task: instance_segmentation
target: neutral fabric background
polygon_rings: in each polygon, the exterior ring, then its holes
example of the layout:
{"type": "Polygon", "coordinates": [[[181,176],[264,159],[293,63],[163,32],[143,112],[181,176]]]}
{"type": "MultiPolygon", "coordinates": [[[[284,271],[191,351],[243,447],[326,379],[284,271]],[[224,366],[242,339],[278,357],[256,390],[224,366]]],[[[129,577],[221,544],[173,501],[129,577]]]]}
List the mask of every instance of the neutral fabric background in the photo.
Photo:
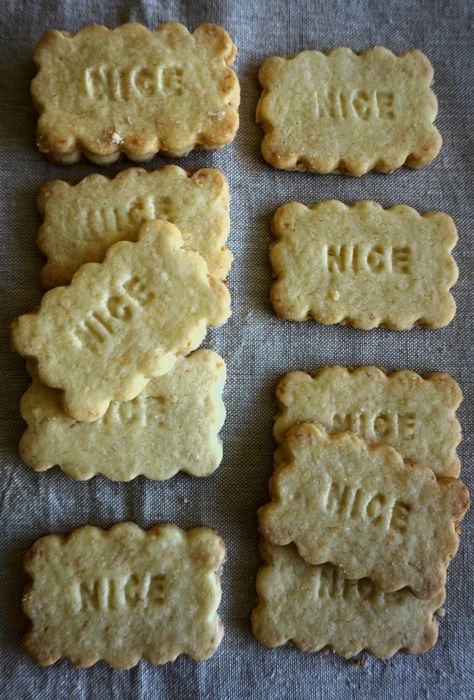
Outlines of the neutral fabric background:
{"type": "MultiPolygon", "coordinates": [[[[268,650],[252,639],[248,617],[254,602],[254,578],[259,564],[255,511],[267,498],[267,483],[272,470],[272,396],[277,379],[288,370],[338,363],[350,365],[373,363],[390,369],[445,370],[456,376],[466,396],[460,412],[465,437],[460,449],[465,483],[472,484],[473,437],[473,263],[471,94],[473,90],[469,36],[474,16],[466,0],[359,0],[326,2],[261,0],[196,1],[0,0],[1,65],[0,276],[2,326],[0,395],[1,447],[0,512],[0,698],[47,700],[98,698],[234,699],[396,698],[473,698],[473,562],[474,558],[472,516],[466,517],[459,554],[449,570],[447,603],[437,648],[420,657],[397,656],[386,662],[367,657],[362,669],[333,655],[308,655],[291,648],[268,650]],[[233,319],[207,337],[207,343],[224,356],[230,370],[225,394],[228,416],[224,431],[224,461],[213,477],[197,480],[182,475],[162,484],[139,478],[128,484],[114,484],[99,476],[86,483],[74,482],[57,469],[38,475],[20,463],[16,447],[23,427],[17,404],[28,383],[23,361],[9,350],[7,326],[16,315],[31,310],[40,300],[38,275],[42,260],[34,245],[38,219],[35,207],[35,190],[47,179],[64,178],[76,181],[100,168],[88,163],[64,168],[50,164],[34,148],[35,115],[29,100],[29,84],[34,72],[32,49],[47,27],[75,30],[94,22],[114,27],[131,19],[153,27],[164,21],[180,20],[193,30],[200,22],[213,21],[228,29],[239,48],[236,68],[242,87],[241,126],[234,144],[217,153],[195,153],[176,162],[189,168],[216,166],[228,175],[232,196],[230,245],[236,258],[229,281],[233,303],[233,319]],[[218,530],[226,540],[229,558],[225,568],[221,611],[227,633],[215,658],[200,665],[186,658],[160,668],[142,663],[129,672],[116,672],[101,663],[84,672],[63,661],[47,669],[38,669],[19,647],[27,623],[21,612],[22,556],[38,536],[91,523],[106,526],[130,518],[144,528],[163,520],[187,527],[205,524],[218,530]],[[419,329],[403,333],[380,330],[365,332],[343,327],[324,327],[311,322],[298,325],[277,320],[267,300],[271,278],[267,255],[270,217],[278,205],[294,199],[307,203],[337,197],[346,202],[372,197],[386,206],[403,202],[421,210],[440,209],[454,216],[461,237],[455,252],[461,278],[455,289],[458,311],[455,320],[444,331],[419,329]],[[258,95],[257,68],[267,56],[346,45],[358,50],[378,43],[398,52],[417,46],[426,52],[435,66],[435,90],[439,99],[438,125],[445,142],[435,163],[421,171],[402,169],[392,175],[370,174],[359,179],[342,176],[319,176],[277,171],[264,163],[259,154],[260,131],[253,121],[258,95]]],[[[124,162],[101,171],[111,176],[131,164],[124,162]]],[[[145,167],[153,169],[168,161],[157,156],[145,167]]]]}

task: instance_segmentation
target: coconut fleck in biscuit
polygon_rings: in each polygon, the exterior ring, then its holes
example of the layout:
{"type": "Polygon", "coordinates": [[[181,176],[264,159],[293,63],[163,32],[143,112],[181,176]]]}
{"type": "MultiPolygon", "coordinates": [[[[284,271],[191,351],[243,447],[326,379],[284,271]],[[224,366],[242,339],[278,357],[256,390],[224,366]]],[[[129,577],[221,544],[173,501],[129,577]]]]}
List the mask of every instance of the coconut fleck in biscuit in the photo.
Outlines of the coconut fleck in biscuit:
{"type": "Polygon", "coordinates": [[[290,58],[271,57],[260,67],[259,78],[263,91],[257,109],[257,119],[265,133],[261,148],[263,156],[272,166],[287,170],[306,170],[321,173],[340,172],[359,176],[370,170],[390,172],[403,165],[418,168],[428,164],[436,157],[441,145],[441,136],[433,124],[437,111],[437,100],[430,87],[433,77],[433,69],[425,54],[415,49],[397,56],[383,47],[374,47],[357,54],[348,48],[335,48],[325,54],[315,51],[304,51],[290,58]]]}
{"type": "Polygon", "coordinates": [[[219,170],[212,168],[201,169],[191,175],[178,166],[168,165],[150,172],[139,168],[129,168],[112,179],[96,174],[88,176],[74,186],[60,180],[45,183],[38,192],[38,208],[44,219],[38,234],[38,247],[49,260],[42,271],[42,284],[47,288],[69,283],[75,271],[84,263],[102,261],[108,248],[119,240],[136,240],[141,225],[147,220],[164,219],[176,225],[182,233],[185,248],[199,252],[207,262],[210,274],[223,279],[229,272],[232,256],[225,244],[229,233],[229,190],[226,178],[219,170]]]}
{"type": "Polygon", "coordinates": [[[201,343],[208,325],[218,325],[228,318],[230,311],[230,298],[226,285],[207,275],[207,267],[201,255],[182,249],[182,238],[178,229],[168,221],[147,222],[141,227],[137,243],[121,241],[110,248],[103,263],[90,263],[81,267],[68,287],[59,287],[46,293],[37,311],[20,317],[12,324],[12,339],[14,347],[21,355],[36,362],[38,378],[48,386],[63,390],[63,406],[69,415],[79,421],[94,421],[105,413],[112,400],[132,400],[145,388],[151,378],[164,374],[171,369],[178,355],[187,354],[201,343]]]}
{"type": "Polygon", "coordinates": [[[279,411],[274,421],[274,437],[279,445],[291,427],[300,422],[317,422],[331,432],[352,431],[366,440],[387,444],[395,448],[405,461],[425,463],[437,476],[459,477],[460,462],[455,450],[461,439],[461,428],[455,414],[462,400],[461,390],[455,380],[446,373],[431,373],[423,377],[411,371],[399,371],[389,374],[376,367],[368,366],[355,369],[333,366],[320,369],[311,374],[300,371],[291,372],[282,378],[275,392],[279,411]]]}
{"type": "Polygon", "coordinates": [[[226,374],[225,362],[213,351],[201,349],[186,357],[180,358],[169,372],[150,381],[144,390],[132,401],[112,402],[103,417],[92,423],[80,423],[68,416],[62,408],[60,392],[45,385],[35,379],[21,400],[21,412],[28,426],[20,442],[20,454],[24,462],[37,471],[44,471],[57,464],[70,476],[76,479],[88,479],[100,473],[113,480],[127,481],[141,474],[151,479],[168,479],[180,471],[196,476],[207,476],[219,466],[222,458],[222,444],[218,434],[224,422],[225,410],[222,395],[226,374]]]}
{"type": "Polygon", "coordinates": [[[380,658],[389,658],[399,651],[418,653],[426,651],[436,643],[439,630],[435,614],[444,602],[444,590],[429,600],[420,600],[407,589],[386,594],[376,587],[370,579],[350,580],[342,578],[331,564],[313,566],[303,561],[293,546],[279,547],[263,541],[261,549],[265,564],[257,575],[258,606],[252,612],[252,626],[255,637],[266,646],[275,647],[290,642],[304,651],[315,652],[322,649],[331,650],[347,658],[354,656],[364,649],[380,658]]]}
{"type": "Polygon", "coordinates": [[[39,114],[37,141],[39,150],[54,161],[63,164],[76,163],[83,154],[96,164],[105,165],[116,161],[122,152],[132,160],[141,162],[149,159],[159,151],[172,156],[183,156],[197,145],[209,150],[221,147],[232,141],[238,128],[238,110],[240,91],[237,77],[230,67],[235,58],[237,48],[225,30],[213,24],[201,24],[192,34],[181,24],[167,22],[152,32],[140,24],[129,23],[112,30],[96,25],[86,27],[76,33],[49,30],[37,45],[34,56],[38,72],[31,85],[33,103],[39,114]]]}
{"type": "Polygon", "coordinates": [[[131,522],[116,525],[107,531],[89,525],[67,535],[49,535],[38,540],[25,556],[25,569],[31,580],[23,596],[23,610],[32,622],[24,641],[25,648],[37,663],[45,667],[65,656],[75,666],[88,667],[103,659],[114,668],[123,669],[134,667],[142,658],[159,665],[173,660],[180,654],[186,654],[197,660],[207,659],[215,653],[223,634],[223,627],[217,612],[221,597],[219,576],[225,553],[224,542],[213,530],[198,528],[186,532],[172,525],[156,526],[145,532],[131,522]]]}
{"type": "Polygon", "coordinates": [[[457,232],[451,217],[439,212],[419,213],[406,205],[398,205],[385,210],[376,202],[362,201],[350,206],[337,201],[325,201],[310,207],[292,201],[276,210],[273,221],[273,230],[276,241],[270,252],[271,262],[276,279],[271,290],[271,298],[274,309],[281,318],[302,321],[311,317],[324,324],[347,323],[359,328],[368,329],[381,326],[402,330],[418,325],[437,328],[447,325],[455,314],[455,302],[449,291],[458,278],[458,269],[450,253],[457,241],[457,232]]]}
{"type": "Polygon", "coordinates": [[[469,505],[468,491],[460,481],[445,477],[436,478],[431,470],[423,466],[406,464],[394,449],[385,445],[369,444],[350,432],[328,435],[324,428],[308,423],[303,423],[290,429],[283,445],[284,455],[270,482],[272,502],[259,510],[260,528],[265,538],[274,544],[283,545],[295,543],[302,558],[310,564],[333,563],[344,578],[357,579],[368,577],[384,591],[389,592],[408,587],[421,599],[436,596],[445,584],[446,568],[457,550],[459,539],[459,523],[469,505]]]}

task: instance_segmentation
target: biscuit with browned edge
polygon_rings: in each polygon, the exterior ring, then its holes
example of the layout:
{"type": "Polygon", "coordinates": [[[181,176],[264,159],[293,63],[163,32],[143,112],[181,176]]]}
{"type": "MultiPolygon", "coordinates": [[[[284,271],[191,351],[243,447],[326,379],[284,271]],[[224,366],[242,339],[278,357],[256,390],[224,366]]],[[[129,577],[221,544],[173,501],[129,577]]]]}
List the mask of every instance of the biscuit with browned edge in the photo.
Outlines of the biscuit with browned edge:
{"type": "Polygon", "coordinates": [[[217,612],[221,597],[220,572],[225,555],[225,545],[215,531],[202,527],[186,532],[173,525],[157,525],[147,531],[130,522],[118,524],[107,531],[91,526],[82,527],[67,535],[53,534],[37,540],[25,557],[25,569],[31,580],[24,592],[22,608],[31,621],[23,646],[38,664],[46,667],[65,656],[72,664],[85,668],[103,659],[115,669],[133,668],[142,658],[158,665],[175,660],[179,654],[186,654],[197,660],[207,659],[214,654],[222,638],[223,626],[217,612]]]}
{"type": "Polygon", "coordinates": [[[263,157],[274,167],[289,170],[303,170],[325,173],[336,172],[359,176],[371,170],[390,172],[403,165],[418,168],[428,164],[436,157],[442,142],[440,134],[433,124],[437,111],[437,100],[430,87],[433,77],[433,69],[427,57],[420,50],[411,50],[397,56],[384,47],[370,48],[357,53],[343,46],[324,53],[316,51],[304,51],[292,57],[270,57],[260,68],[258,77],[263,89],[257,109],[257,122],[261,124],[265,134],[261,147],[263,157]]]}
{"type": "Polygon", "coordinates": [[[192,34],[180,23],[165,23],[153,31],[137,23],[127,23],[115,29],[97,25],[88,26],[76,33],[52,30],[46,32],[36,47],[34,56],[38,72],[31,85],[33,103],[38,112],[37,143],[39,150],[55,162],[69,164],[77,162],[83,154],[96,164],[105,165],[115,162],[123,152],[131,161],[147,161],[159,151],[171,156],[183,156],[197,145],[209,150],[221,147],[233,140],[239,124],[238,111],[240,92],[238,80],[231,68],[237,49],[227,31],[213,24],[201,24],[192,34]]]}
{"type": "Polygon", "coordinates": [[[469,495],[466,487],[458,480],[446,477],[436,478],[430,469],[421,465],[406,464],[395,450],[389,446],[366,442],[351,432],[328,434],[322,427],[312,423],[301,423],[290,429],[283,444],[283,460],[277,467],[270,482],[272,501],[259,510],[260,529],[265,538],[277,545],[295,544],[301,557],[310,564],[333,563],[344,578],[357,579],[368,577],[383,591],[390,592],[409,587],[418,598],[436,597],[444,588],[447,567],[457,550],[459,542],[459,523],[469,506],[469,495]]]}
{"type": "Polygon", "coordinates": [[[40,188],[37,201],[39,210],[44,219],[38,233],[38,247],[48,259],[41,273],[42,283],[47,288],[69,283],[75,271],[84,263],[102,261],[108,248],[119,240],[136,240],[141,225],[147,220],[164,219],[176,225],[181,231],[184,247],[200,253],[207,262],[210,274],[219,278],[225,278],[231,266],[232,254],[226,246],[229,229],[229,189],[225,175],[215,168],[202,168],[191,175],[176,165],[167,165],[150,172],[140,168],[130,168],[120,173],[112,179],[98,174],[89,175],[75,185],[59,180],[47,182],[40,188]]]}
{"type": "Polygon", "coordinates": [[[19,317],[12,325],[12,340],[14,348],[25,358],[36,362],[38,378],[48,386],[63,390],[63,406],[67,413],[76,420],[89,422],[100,418],[113,400],[131,400],[141,392],[152,378],[164,374],[172,368],[178,356],[187,354],[201,344],[208,325],[214,326],[224,322],[230,314],[230,296],[225,284],[208,275],[207,265],[200,255],[182,248],[182,238],[178,229],[168,221],[145,222],[140,231],[137,242],[120,241],[109,248],[103,263],[87,263],[75,273],[70,286],[56,288],[45,293],[38,311],[19,317]]]}

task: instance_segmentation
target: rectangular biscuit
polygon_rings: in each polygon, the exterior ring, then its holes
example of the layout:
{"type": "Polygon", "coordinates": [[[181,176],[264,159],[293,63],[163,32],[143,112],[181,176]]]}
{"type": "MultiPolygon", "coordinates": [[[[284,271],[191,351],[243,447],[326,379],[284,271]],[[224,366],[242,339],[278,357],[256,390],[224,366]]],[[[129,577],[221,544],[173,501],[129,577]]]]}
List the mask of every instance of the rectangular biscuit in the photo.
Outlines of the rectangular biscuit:
{"type": "Polygon", "coordinates": [[[21,414],[29,426],[20,440],[19,452],[24,462],[37,471],[44,471],[58,464],[69,477],[82,480],[101,474],[114,481],[128,481],[141,474],[151,479],[168,479],[180,471],[196,476],[207,476],[217,469],[222,459],[222,444],[218,434],[225,420],[225,409],[222,397],[227,368],[221,357],[210,350],[200,349],[178,360],[173,368],[164,375],[151,380],[143,391],[132,401],[112,402],[103,417],[91,423],[80,423],[68,416],[62,408],[60,392],[44,385],[36,378],[21,399],[21,414]]]}
{"type": "Polygon", "coordinates": [[[418,598],[434,597],[444,588],[447,566],[457,550],[459,542],[459,523],[469,506],[468,490],[460,481],[447,477],[436,478],[430,468],[405,463],[393,448],[375,443],[369,444],[350,432],[329,435],[322,427],[312,423],[301,423],[290,429],[283,444],[283,460],[277,467],[270,482],[271,502],[259,510],[260,529],[265,538],[276,545],[296,544],[300,556],[310,564],[333,563],[344,578],[357,579],[368,577],[384,591],[390,592],[409,587],[418,598]]]}
{"type": "Polygon", "coordinates": [[[61,180],[47,182],[40,189],[38,195],[38,208],[44,219],[38,233],[38,246],[48,260],[41,273],[43,285],[48,288],[69,283],[75,271],[84,263],[102,261],[108,248],[119,240],[136,240],[140,226],[147,220],[164,219],[176,225],[181,231],[185,247],[201,254],[207,262],[210,274],[218,278],[225,278],[230,268],[232,256],[225,244],[229,233],[229,189],[225,175],[215,168],[203,168],[191,175],[176,165],[167,165],[150,172],[140,168],[129,168],[112,179],[96,174],[88,176],[74,186],[61,180]]]}
{"type": "Polygon", "coordinates": [[[233,139],[238,128],[239,82],[230,67],[234,61],[237,49],[227,31],[213,24],[202,24],[191,33],[180,23],[166,23],[152,31],[137,23],[128,23],[112,30],[100,25],[87,26],[76,33],[52,30],[46,32],[36,47],[34,56],[38,72],[31,85],[33,104],[39,113],[37,143],[39,150],[55,162],[66,164],[77,162],[83,154],[96,164],[105,165],[116,161],[122,152],[132,160],[141,162],[149,159],[159,151],[172,156],[183,156],[196,146],[213,149],[226,145],[233,139]]]}
{"type": "Polygon", "coordinates": [[[173,525],[158,525],[145,532],[130,522],[116,525],[107,531],[91,526],[82,527],[66,535],[49,535],[36,541],[25,557],[25,570],[31,580],[24,593],[23,610],[32,622],[24,641],[25,649],[39,665],[48,666],[65,656],[75,666],[88,667],[103,659],[114,668],[125,669],[133,667],[143,658],[157,665],[175,660],[178,655],[185,654],[197,660],[207,659],[214,654],[222,638],[223,626],[217,612],[221,597],[220,572],[225,556],[225,547],[221,538],[212,530],[202,527],[186,532],[173,525]]]}
{"type": "Polygon", "coordinates": [[[455,413],[462,399],[462,393],[456,381],[446,373],[430,373],[423,377],[411,371],[399,371],[388,374],[376,367],[369,366],[352,369],[336,366],[322,368],[310,374],[300,371],[291,372],[282,378],[276,390],[276,396],[279,412],[275,418],[274,431],[276,442],[280,444],[291,426],[301,422],[317,422],[331,432],[352,431],[366,440],[383,443],[394,447],[407,462],[423,462],[438,476],[460,477],[460,462],[455,450],[461,439],[461,429],[455,413]]]}
{"type": "Polygon", "coordinates": [[[425,652],[437,642],[438,626],[435,615],[444,602],[444,590],[433,598],[421,600],[406,589],[386,594],[376,587],[370,579],[350,580],[342,578],[330,563],[314,566],[307,563],[299,556],[294,546],[279,547],[264,541],[261,548],[265,564],[257,574],[258,604],[252,613],[252,627],[254,636],[263,644],[270,647],[280,646],[288,642],[305,651],[331,650],[349,659],[365,649],[378,658],[389,658],[397,652],[418,653],[425,652]]]}
{"type": "Polygon", "coordinates": [[[19,354],[36,363],[37,376],[45,385],[63,390],[62,399],[64,410],[78,421],[90,422],[103,416],[112,400],[126,401],[136,398],[153,377],[169,372],[179,355],[186,355],[201,344],[208,326],[223,323],[230,315],[230,295],[224,283],[208,275],[207,265],[199,254],[182,248],[183,239],[178,229],[171,223],[160,220],[147,222],[141,227],[137,242],[119,241],[109,249],[103,262],[83,265],[75,274],[69,286],[52,289],[45,294],[37,311],[21,316],[12,325],[12,344],[19,354]]]}
{"type": "Polygon", "coordinates": [[[411,50],[397,56],[385,48],[376,47],[357,53],[343,46],[324,53],[316,51],[304,51],[292,57],[271,57],[261,66],[258,77],[263,89],[257,109],[257,123],[261,124],[265,134],[261,147],[263,157],[274,167],[289,170],[306,170],[321,173],[339,172],[360,176],[370,170],[390,172],[403,165],[418,168],[430,163],[436,156],[441,146],[441,136],[433,124],[437,111],[437,100],[430,88],[433,77],[433,69],[427,57],[419,50],[411,50]]]}
{"type": "Polygon", "coordinates": [[[457,230],[449,215],[438,212],[420,214],[410,207],[401,204],[387,209],[372,201],[361,201],[349,206],[331,199],[309,207],[294,201],[278,208],[273,219],[273,232],[276,240],[269,253],[276,280],[272,286],[271,298],[274,309],[280,318],[301,321],[311,317],[323,324],[347,323],[358,328],[369,329],[379,326],[402,330],[418,325],[437,328],[447,325],[455,314],[455,302],[449,291],[458,278],[458,269],[450,253],[457,241],[457,230]]]}

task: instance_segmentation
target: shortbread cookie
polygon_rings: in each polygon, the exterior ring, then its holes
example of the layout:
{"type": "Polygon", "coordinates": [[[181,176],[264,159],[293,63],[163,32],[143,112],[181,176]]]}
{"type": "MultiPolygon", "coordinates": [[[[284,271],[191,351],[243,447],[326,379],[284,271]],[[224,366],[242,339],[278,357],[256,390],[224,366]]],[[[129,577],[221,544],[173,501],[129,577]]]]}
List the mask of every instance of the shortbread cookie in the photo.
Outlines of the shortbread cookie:
{"type": "Polygon", "coordinates": [[[425,55],[417,49],[396,56],[384,47],[375,47],[356,54],[350,48],[336,48],[324,54],[316,51],[304,51],[290,58],[271,57],[260,67],[259,78],[263,91],[257,109],[257,122],[261,124],[265,134],[261,147],[263,156],[272,166],[287,170],[306,170],[321,173],[339,172],[359,176],[370,170],[390,172],[403,165],[416,168],[429,164],[438,154],[442,142],[439,131],[432,125],[437,113],[437,100],[430,88],[433,77],[433,68],[425,55]]]}
{"type": "Polygon", "coordinates": [[[397,652],[418,653],[426,651],[436,643],[439,630],[435,614],[444,602],[444,590],[429,600],[420,600],[407,589],[386,594],[376,587],[370,579],[350,580],[342,578],[331,564],[313,566],[303,561],[293,546],[279,547],[263,541],[261,549],[266,564],[257,575],[258,606],[252,612],[252,626],[255,637],[266,646],[275,647],[290,642],[304,651],[313,652],[325,649],[349,658],[365,650],[380,658],[389,658],[397,652]]]}
{"type": "Polygon", "coordinates": [[[46,293],[37,312],[17,318],[12,327],[13,347],[25,358],[36,361],[38,378],[48,386],[63,390],[63,406],[69,415],[79,421],[94,421],[105,413],[112,400],[132,400],[145,388],[151,378],[164,374],[171,369],[178,355],[189,353],[201,343],[208,325],[218,325],[228,318],[230,299],[226,285],[207,275],[207,267],[200,254],[182,249],[182,238],[178,229],[168,221],[147,222],[141,227],[137,243],[121,241],[110,248],[103,263],[90,263],[81,267],[68,287],[59,287],[46,293]]]}
{"type": "Polygon", "coordinates": [[[224,279],[230,268],[232,256],[225,244],[229,233],[229,190],[226,178],[219,170],[212,168],[200,169],[192,175],[175,165],[168,165],[150,172],[137,168],[126,169],[112,179],[96,174],[90,175],[74,186],[60,180],[45,183],[40,189],[38,196],[38,208],[44,219],[38,234],[38,247],[49,260],[42,271],[42,284],[47,288],[69,283],[75,271],[84,263],[102,261],[108,248],[119,240],[136,240],[139,228],[147,220],[164,219],[176,225],[182,233],[185,248],[199,252],[207,262],[210,274],[224,279]]]}
{"type": "Polygon", "coordinates": [[[394,449],[385,445],[369,444],[350,432],[328,435],[323,428],[311,423],[302,423],[290,429],[283,445],[284,455],[270,482],[272,502],[259,510],[260,530],[270,542],[280,545],[295,543],[302,558],[310,564],[331,563],[339,567],[339,572],[344,578],[355,579],[370,577],[382,590],[389,592],[408,587],[421,599],[436,596],[445,584],[446,568],[457,550],[459,539],[459,522],[469,506],[468,490],[459,480],[443,477],[436,479],[431,470],[424,466],[406,464],[394,449]]]}
{"type": "Polygon", "coordinates": [[[458,477],[460,472],[460,462],[455,450],[461,439],[461,428],[455,414],[462,400],[462,393],[456,381],[446,373],[430,373],[423,377],[411,371],[399,371],[389,374],[372,365],[352,370],[344,367],[323,367],[311,374],[300,371],[290,372],[279,383],[276,394],[279,411],[275,419],[274,434],[277,444],[281,443],[290,427],[300,422],[316,422],[322,425],[329,431],[351,431],[365,439],[390,445],[398,451],[405,461],[425,463],[438,476],[458,477]]]}
{"type": "Polygon", "coordinates": [[[57,163],[66,164],[77,162],[83,154],[96,164],[105,165],[116,161],[122,152],[132,160],[141,162],[149,159],[159,151],[172,156],[183,156],[197,145],[209,150],[221,147],[232,141],[238,128],[238,111],[240,92],[237,77],[230,67],[235,59],[236,47],[226,30],[212,24],[202,24],[191,34],[182,24],[166,23],[152,31],[139,24],[129,23],[112,30],[96,25],[86,27],[76,33],[52,30],[46,32],[36,47],[34,58],[39,71],[31,86],[33,103],[39,114],[37,141],[39,150],[57,163]]]}
{"type": "Polygon", "coordinates": [[[21,400],[21,412],[28,426],[20,442],[20,454],[24,462],[37,471],[44,471],[57,464],[72,478],[83,480],[100,473],[113,480],[128,481],[141,474],[151,479],[168,479],[180,471],[196,476],[207,476],[219,466],[222,458],[222,444],[218,434],[224,422],[225,410],[222,395],[226,373],[225,363],[220,356],[210,350],[201,349],[184,358],[179,358],[174,368],[164,375],[151,380],[144,390],[132,401],[112,402],[104,416],[93,423],[79,423],[67,415],[62,408],[60,392],[44,385],[36,378],[21,400]]]}
{"type": "Polygon", "coordinates": [[[282,206],[275,213],[272,226],[276,241],[271,250],[270,257],[276,279],[271,291],[271,300],[276,313],[283,319],[302,321],[311,317],[324,324],[347,323],[359,328],[368,329],[381,326],[402,330],[418,325],[438,328],[447,325],[453,318],[456,306],[449,290],[457,281],[458,269],[450,253],[457,241],[457,232],[451,217],[439,212],[419,213],[403,204],[385,210],[376,202],[362,201],[350,206],[337,201],[325,201],[310,207],[294,202],[282,206]]]}
{"type": "Polygon", "coordinates": [[[207,659],[215,653],[223,634],[223,625],[216,612],[221,599],[220,572],[225,555],[224,542],[214,531],[206,528],[197,528],[186,532],[172,525],[156,526],[146,532],[131,522],[116,525],[107,531],[89,526],[72,531],[69,535],[49,535],[38,540],[25,556],[25,569],[31,580],[24,593],[23,608],[32,623],[24,641],[25,648],[38,664],[47,666],[64,657],[76,666],[88,667],[103,659],[114,668],[123,669],[134,667],[142,658],[158,665],[175,660],[178,655],[186,654],[197,660],[207,659]]]}

